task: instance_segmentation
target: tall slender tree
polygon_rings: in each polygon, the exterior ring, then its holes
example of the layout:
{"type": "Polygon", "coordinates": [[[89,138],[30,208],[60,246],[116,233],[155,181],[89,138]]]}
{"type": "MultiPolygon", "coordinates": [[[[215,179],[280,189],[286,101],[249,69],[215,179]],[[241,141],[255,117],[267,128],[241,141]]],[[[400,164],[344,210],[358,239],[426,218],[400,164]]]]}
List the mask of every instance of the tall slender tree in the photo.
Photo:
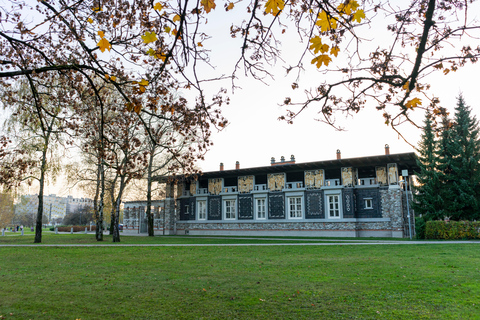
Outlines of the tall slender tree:
{"type": "Polygon", "coordinates": [[[416,191],[415,201],[411,204],[417,214],[421,214],[425,220],[436,218],[436,216],[442,207],[443,202],[440,193],[441,186],[440,183],[440,177],[441,173],[437,170],[438,164],[438,143],[435,138],[435,133],[432,124],[432,115],[427,111],[425,118],[422,137],[417,149],[418,155],[416,160],[420,170],[416,174],[418,185],[415,187],[416,191]]]}

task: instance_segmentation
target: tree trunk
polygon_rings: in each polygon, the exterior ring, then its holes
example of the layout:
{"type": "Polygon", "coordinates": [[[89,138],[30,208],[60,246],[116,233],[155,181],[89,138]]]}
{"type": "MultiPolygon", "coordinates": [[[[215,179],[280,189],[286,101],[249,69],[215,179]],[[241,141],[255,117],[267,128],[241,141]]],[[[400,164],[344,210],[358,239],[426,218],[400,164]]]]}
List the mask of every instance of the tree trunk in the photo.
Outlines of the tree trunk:
{"type": "Polygon", "coordinates": [[[120,242],[119,225],[119,217],[121,200],[122,198],[124,189],[126,185],[125,180],[126,179],[122,176],[121,175],[118,195],[115,202],[114,203],[114,211],[113,209],[114,214],[112,214],[112,222],[113,226],[111,228],[111,234],[113,234],[113,242],[120,242]]]}
{"type": "Polygon", "coordinates": [[[37,213],[35,233],[34,243],[41,243],[42,237],[42,230],[43,208],[43,202],[44,186],[46,166],[47,149],[48,143],[48,137],[47,139],[44,148],[42,152],[42,160],[39,184],[40,184],[39,190],[39,194],[38,198],[39,198],[37,213]]]}
{"type": "Polygon", "coordinates": [[[151,197],[152,189],[152,170],[154,154],[154,150],[150,154],[150,156],[147,174],[147,206],[146,213],[148,221],[148,236],[154,236],[154,220],[153,213],[151,209],[152,205],[152,195],[151,197]]]}

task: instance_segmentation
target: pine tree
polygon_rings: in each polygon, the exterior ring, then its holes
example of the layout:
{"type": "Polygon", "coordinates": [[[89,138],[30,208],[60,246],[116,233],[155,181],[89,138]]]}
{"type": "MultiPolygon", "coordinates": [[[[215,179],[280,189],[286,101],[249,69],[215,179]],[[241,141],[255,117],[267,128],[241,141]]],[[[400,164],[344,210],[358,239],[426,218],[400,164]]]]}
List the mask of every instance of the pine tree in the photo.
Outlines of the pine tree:
{"type": "Polygon", "coordinates": [[[427,112],[425,118],[422,137],[417,150],[417,163],[420,170],[414,174],[416,174],[418,184],[415,188],[416,194],[412,207],[417,215],[422,215],[424,220],[438,219],[438,213],[440,212],[443,205],[442,197],[440,195],[441,184],[440,179],[440,173],[437,168],[438,164],[437,158],[438,154],[438,144],[435,138],[435,133],[432,127],[432,121],[431,114],[427,112]]]}
{"type": "Polygon", "coordinates": [[[453,126],[452,149],[456,156],[452,160],[452,165],[453,173],[450,177],[453,181],[450,192],[454,194],[455,198],[453,202],[453,210],[451,218],[455,220],[472,220],[478,218],[479,201],[480,189],[479,191],[480,177],[480,151],[479,128],[477,119],[471,115],[471,110],[466,104],[461,94],[457,100],[457,106],[455,109],[455,125],[453,126]]]}

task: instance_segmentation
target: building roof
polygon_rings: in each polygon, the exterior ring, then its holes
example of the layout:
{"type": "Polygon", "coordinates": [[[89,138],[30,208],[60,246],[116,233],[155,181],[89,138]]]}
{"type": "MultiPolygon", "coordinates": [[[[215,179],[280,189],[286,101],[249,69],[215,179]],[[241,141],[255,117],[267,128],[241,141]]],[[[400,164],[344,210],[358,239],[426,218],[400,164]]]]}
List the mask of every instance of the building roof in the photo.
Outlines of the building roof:
{"type": "MultiPolygon", "coordinates": [[[[318,161],[312,162],[288,164],[282,165],[278,163],[268,166],[229,170],[204,172],[203,173],[191,175],[186,179],[197,176],[201,179],[218,178],[229,178],[241,176],[277,173],[283,173],[296,172],[309,170],[324,169],[327,175],[331,174],[340,176],[340,169],[343,167],[352,167],[358,169],[359,176],[375,176],[375,167],[380,166],[385,166],[390,163],[396,163],[400,174],[404,170],[408,170],[409,175],[413,175],[415,171],[419,170],[416,160],[417,159],[415,153],[406,153],[350,158],[318,161]]],[[[185,179],[185,175],[179,175],[175,176],[158,176],[154,179],[160,182],[166,182],[171,179],[177,179],[181,180],[185,179]]]]}

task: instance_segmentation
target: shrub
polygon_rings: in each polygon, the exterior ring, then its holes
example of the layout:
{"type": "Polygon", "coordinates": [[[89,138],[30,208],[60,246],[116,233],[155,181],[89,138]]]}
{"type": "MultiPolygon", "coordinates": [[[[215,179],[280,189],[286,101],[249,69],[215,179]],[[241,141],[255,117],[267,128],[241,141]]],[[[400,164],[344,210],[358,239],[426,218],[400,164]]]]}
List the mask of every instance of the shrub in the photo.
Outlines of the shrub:
{"type": "Polygon", "coordinates": [[[426,221],[424,217],[415,217],[415,226],[416,238],[419,239],[425,239],[426,223],[426,221]]]}
{"type": "Polygon", "coordinates": [[[480,222],[472,221],[428,221],[427,223],[426,221],[425,236],[426,239],[443,239],[447,240],[470,239],[480,239],[480,222]]]}
{"type": "MultiPolygon", "coordinates": [[[[72,227],[73,227],[73,232],[84,232],[86,227],[89,232],[90,230],[90,226],[58,226],[58,231],[63,232],[70,232],[72,227]]],[[[91,230],[91,231],[95,231],[96,229],[96,225],[92,225],[91,230]]]]}

